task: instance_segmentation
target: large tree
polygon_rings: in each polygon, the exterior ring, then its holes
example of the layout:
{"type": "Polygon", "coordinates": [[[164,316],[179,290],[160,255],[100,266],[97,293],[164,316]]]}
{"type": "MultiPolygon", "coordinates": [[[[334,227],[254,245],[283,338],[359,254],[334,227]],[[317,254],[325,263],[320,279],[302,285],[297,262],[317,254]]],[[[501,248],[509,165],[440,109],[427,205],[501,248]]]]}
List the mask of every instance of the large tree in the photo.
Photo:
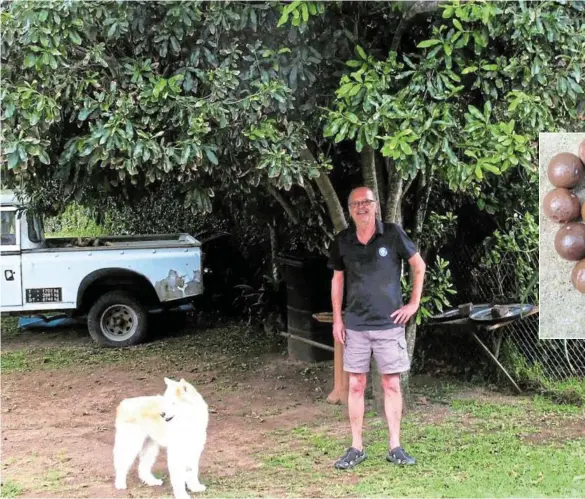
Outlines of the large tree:
{"type": "MultiPolygon", "coordinates": [[[[2,6],[2,172],[4,184],[23,188],[39,207],[59,209],[72,197],[87,204],[99,204],[104,195],[130,203],[164,183],[175,186],[173,199],[196,212],[210,212],[214,198],[237,206],[256,197],[268,223],[278,208],[289,224],[308,223],[314,228],[309,246],[326,252],[332,233],[348,225],[343,206],[351,183],[366,183],[378,195],[384,220],[403,223],[426,256],[441,239],[430,222],[450,219],[449,211],[466,201],[495,216],[502,226],[513,211],[536,212],[536,144],[539,131],[581,130],[585,31],[582,2],[558,2],[303,2],[289,3],[207,2],[11,2],[2,6]]],[[[419,319],[448,302],[449,277],[443,261],[431,267],[419,319]]],[[[415,321],[408,328],[409,353],[414,349],[415,321]]]]}

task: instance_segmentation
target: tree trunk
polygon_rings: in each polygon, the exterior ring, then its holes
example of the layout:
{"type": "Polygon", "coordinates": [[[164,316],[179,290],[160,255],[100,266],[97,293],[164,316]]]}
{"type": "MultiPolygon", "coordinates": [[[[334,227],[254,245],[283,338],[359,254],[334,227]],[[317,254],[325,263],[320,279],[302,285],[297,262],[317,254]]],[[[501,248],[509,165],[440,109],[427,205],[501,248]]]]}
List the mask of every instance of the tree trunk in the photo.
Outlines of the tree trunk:
{"type": "Polygon", "coordinates": [[[403,182],[401,174],[396,169],[390,159],[386,157],[385,162],[386,171],[388,180],[386,204],[386,208],[383,220],[387,223],[396,223],[401,224],[401,203],[403,192],[403,182]]]}
{"type": "MultiPolygon", "coordinates": [[[[396,169],[390,160],[386,157],[385,162],[385,167],[388,180],[387,185],[387,193],[383,218],[384,223],[394,223],[401,224],[401,203],[403,190],[402,189],[403,183],[401,174],[396,169]]],[[[381,383],[381,378],[376,367],[370,371],[371,384],[374,401],[374,407],[376,412],[380,417],[384,417],[384,395],[381,383]]]]}
{"type": "MultiPolygon", "coordinates": [[[[347,227],[347,221],[337,194],[327,175],[323,172],[321,172],[320,176],[315,179],[316,184],[324,198],[333,225],[336,232],[339,232],[347,227]]],[[[301,158],[311,161],[316,162],[315,158],[308,148],[300,152],[301,158]]]]}
{"type": "MultiPolygon", "coordinates": [[[[411,240],[419,247],[420,237],[425,219],[432,186],[432,177],[425,169],[421,169],[418,180],[414,221],[411,240]]],[[[414,316],[407,325],[406,330],[406,336],[407,350],[409,358],[412,362],[416,339],[417,326],[414,316]]],[[[409,371],[401,376],[401,381],[405,410],[411,408],[413,404],[412,395],[409,382],[409,371]]],[[[412,288],[413,283],[413,274],[409,271],[409,281],[412,288]]]]}
{"type": "Polygon", "coordinates": [[[375,153],[374,149],[371,146],[365,145],[361,153],[361,158],[362,174],[364,185],[370,188],[378,201],[378,208],[377,213],[379,219],[382,219],[381,204],[382,196],[378,186],[377,177],[375,153]]]}
{"type": "Polygon", "coordinates": [[[384,215],[386,210],[386,199],[385,194],[387,191],[387,179],[386,172],[381,155],[376,154],[375,164],[376,172],[376,176],[379,195],[378,199],[379,203],[381,219],[384,219],[384,215]]]}
{"type": "Polygon", "coordinates": [[[401,42],[402,37],[410,25],[411,20],[417,15],[423,13],[436,12],[439,8],[439,6],[442,2],[435,0],[418,0],[420,1],[413,2],[411,7],[404,14],[395,32],[391,45],[391,51],[397,52],[401,42]]]}
{"type": "Polygon", "coordinates": [[[279,273],[279,269],[277,261],[277,255],[279,251],[279,247],[276,226],[276,219],[277,218],[273,217],[272,222],[267,223],[269,231],[269,235],[271,256],[271,275],[275,283],[278,282],[280,274],[279,273]]]}

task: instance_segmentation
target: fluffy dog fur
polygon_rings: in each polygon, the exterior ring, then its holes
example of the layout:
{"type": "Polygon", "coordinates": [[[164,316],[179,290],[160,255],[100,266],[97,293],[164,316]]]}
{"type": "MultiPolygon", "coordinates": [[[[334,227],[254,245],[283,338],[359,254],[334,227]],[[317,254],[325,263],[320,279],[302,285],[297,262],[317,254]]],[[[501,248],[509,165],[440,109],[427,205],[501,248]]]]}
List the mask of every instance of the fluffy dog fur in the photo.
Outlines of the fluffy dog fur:
{"type": "Polygon", "coordinates": [[[162,480],[157,479],[151,472],[161,446],[166,448],[169,475],[175,499],[189,499],[185,486],[192,492],[201,492],[206,490],[206,486],[199,482],[199,461],[205,446],[208,422],[208,407],[203,398],[192,385],[182,379],[178,382],[165,378],[167,387],[164,395],[129,398],[122,401],[117,408],[115,441],[113,454],[115,471],[115,488],[126,489],[126,477],[137,455],[139,455],[138,476],[146,484],[152,486],[162,485],[162,480]]]}

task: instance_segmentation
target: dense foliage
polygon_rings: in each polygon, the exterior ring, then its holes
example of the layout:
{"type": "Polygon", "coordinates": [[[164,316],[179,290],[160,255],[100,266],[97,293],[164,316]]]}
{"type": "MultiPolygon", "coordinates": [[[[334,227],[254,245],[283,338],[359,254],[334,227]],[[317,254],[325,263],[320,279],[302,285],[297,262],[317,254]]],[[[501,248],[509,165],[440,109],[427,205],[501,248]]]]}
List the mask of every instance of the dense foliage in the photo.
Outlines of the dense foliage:
{"type": "MultiPolygon", "coordinates": [[[[43,211],[60,212],[72,198],[99,212],[113,205],[124,231],[159,231],[167,219],[170,231],[209,226],[240,227],[239,240],[245,247],[252,240],[267,250],[277,235],[278,249],[326,252],[333,232],[347,223],[343,208],[352,185],[374,182],[385,219],[402,222],[434,266],[433,278],[427,281],[428,314],[447,304],[452,284],[444,261],[436,259],[443,242],[427,234],[437,223],[469,204],[492,216],[502,232],[515,213],[537,213],[537,141],[539,131],[583,130],[583,70],[585,66],[585,16],[582,2],[301,2],[55,2],[47,4],[25,0],[2,4],[2,184],[24,190],[43,211]],[[189,212],[209,216],[195,221],[189,212]]],[[[502,238],[494,248],[503,252],[516,247],[502,238]]],[[[517,278],[522,288],[531,281],[530,268],[517,278]]],[[[534,244],[535,231],[521,229],[534,244]]]]}

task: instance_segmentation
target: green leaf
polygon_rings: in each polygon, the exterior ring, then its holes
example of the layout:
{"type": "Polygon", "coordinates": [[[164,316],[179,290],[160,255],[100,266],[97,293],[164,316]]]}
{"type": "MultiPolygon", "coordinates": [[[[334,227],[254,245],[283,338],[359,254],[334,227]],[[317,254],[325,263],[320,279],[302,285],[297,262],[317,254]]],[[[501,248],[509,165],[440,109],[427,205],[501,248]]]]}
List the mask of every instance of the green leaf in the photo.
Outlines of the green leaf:
{"type": "Polygon", "coordinates": [[[36,63],[37,61],[37,57],[32,53],[28,53],[24,59],[24,66],[27,68],[33,67],[36,63]]]}
{"type": "Polygon", "coordinates": [[[284,10],[278,22],[277,27],[281,27],[283,25],[288,21],[289,13],[284,10]]]}
{"type": "Polygon", "coordinates": [[[347,83],[341,86],[336,92],[338,97],[342,97],[344,96],[353,88],[354,84],[354,83],[349,82],[351,83],[347,83]]]}
{"type": "Polygon", "coordinates": [[[349,91],[348,96],[351,97],[357,94],[361,90],[363,85],[361,84],[355,84],[351,90],[349,91]]]}
{"type": "Polygon", "coordinates": [[[208,159],[212,164],[217,165],[218,165],[218,159],[216,155],[211,149],[207,148],[205,148],[205,152],[208,159]]]}
{"type": "Polygon", "coordinates": [[[426,40],[421,42],[416,46],[419,48],[426,48],[434,46],[439,44],[442,43],[441,40],[432,39],[430,40],[426,40]]]}
{"type": "Polygon", "coordinates": [[[464,75],[469,73],[476,72],[478,68],[477,66],[470,66],[468,67],[467,67],[462,70],[462,74],[464,75]]]}
{"type": "Polygon", "coordinates": [[[508,108],[508,112],[511,112],[515,110],[519,104],[520,102],[520,98],[515,98],[510,104],[508,108]]]}
{"type": "Polygon", "coordinates": [[[499,174],[498,175],[501,173],[499,169],[495,166],[489,163],[485,162],[484,162],[482,166],[483,166],[483,169],[495,174],[499,174]]]}
{"type": "Polygon", "coordinates": [[[490,101],[487,101],[484,105],[484,115],[487,121],[491,115],[492,109],[492,105],[490,101]]]}
{"type": "Polygon", "coordinates": [[[453,25],[460,31],[463,31],[463,27],[460,21],[459,20],[455,18],[453,21],[453,25]]]}
{"type": "Polygon", "coordinates": [[[347,116],[347,118],[351,123],[356,124],[360,121],[359,120],[358,118],[355,114],[351,113],[348,113],[347,116]]]}
{"type": "Polygon", "coordinates": [[[175,54],[179,54],[180,52],[180,45],[177,39],[173,36],[171,36],[170,39],[171,47],[173,51],[175,54]]]}
{"type": "Polygon", "coordinates": [[[400,142],[400,147],[405,154],[410,155],[412,154],[412,149],[408,143],[403,141],[400,142]]]}
{"type": "Polygon", "coordinates": [[[353,60],[348,60],[350,61],[346,61],[346,65],[353,68],[361,67],[363,63],[361,61],[353,60]]]}
{"type": "Polygon", "coordinates": [[[453,49],[453,48],[450,44],[444,43],[443,45],[443,49],[445,53],[447,56],[451,56],[453,49]]]}
{"type": "Polygon", "coordinates": [[[468,109],[470,113],[470,114],[483,122],[485,122],[485,118],[483,114],[475,107],[469,104],[468,109]]]}
{"type": "Polygon", "coordinates": [[[79,34],[75,31],[69,31],[69,38],[73,43],[77,45],[81,45],[82,44],[82,40],[79,34]]]}
{"type": "Polygon", "coordinates": [[[81,122],[82,121],[86,120],[88,116],[92,113],[93,109],[94,108],[83,108],[79,113],[78,118],[81,122]]]}
{"type": "Polygon", "coordinates": [[[479,180],[483,179],[483,174],[481,168],[478,163],[475,168],[475,175],[479,180]]]}
{"type": "Polygon", "coordinates": [[[306,3],[302,3],[304,4],[301,4],[301,10],[303,22],[307,23],[309,19],[309,12],[306,3]]]}
{"type": "Polygon", "coordinates": [[[20,159],[18,152],[15,151],[7,155],[8,157],[8,166],[7,164],[8,169],[12,169],[19,163],[20,159]]]}
{"type": "Polygon", "coordinates": [[[486,64],[481,66],[482,69],[488,71],[497,71],[498,69],[498,68],[497,64],[486,64]]]}
{"type": "Polygon", "coordinates": [[[356,50],[361,58],[365,60],[367,60],[367,56],[365,52],[360,45],[356,45],[356,50]]]}
{"type": "Polygon", "coordinates": [[[40,116],[38,113],[34,112],[33,112],[30,117],[30,124],[31,126],[35,126],[40,120],[40,116]]]}
{"type": "Polygon", "coordinates": [[[41,149],[38,156],[40,160],[43,164],[48,165],[50,164],[50,159],[48,155],[44,149],[41,149]]]}
{"type": "Polygon", "coordinates": [[[181,166],[182,165],[186,165],[189,159],[191,151],[191,148],[188,144],[183,150],[180,161],[181,166]]]}

